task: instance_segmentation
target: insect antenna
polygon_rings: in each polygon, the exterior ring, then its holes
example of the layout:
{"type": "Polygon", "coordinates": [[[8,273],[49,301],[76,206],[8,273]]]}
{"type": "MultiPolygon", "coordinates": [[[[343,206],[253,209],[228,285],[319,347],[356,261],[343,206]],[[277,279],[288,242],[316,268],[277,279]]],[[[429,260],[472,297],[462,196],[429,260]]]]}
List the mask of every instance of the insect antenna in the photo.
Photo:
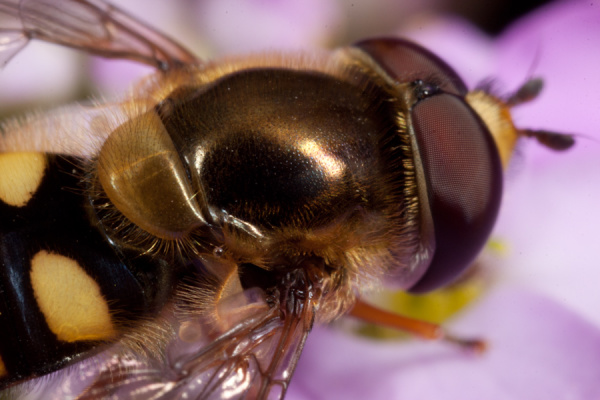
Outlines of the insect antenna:
{"type": "MultiPolygon", "coordinates": [[[[574,135],[544,130],[518,129],[517,132],[520,136],[530,137],[534,138],[541,144],[550,149],[557,151],[563,151],[572,147],[575,142],[574,135]]],[[[543,80],[539,78],[532,78],[525,83],[505,100],[506,105],[510,107],[517,106],[521,104],[526,103],[534,99],[539,95],[543,88],[543,80]]]]}

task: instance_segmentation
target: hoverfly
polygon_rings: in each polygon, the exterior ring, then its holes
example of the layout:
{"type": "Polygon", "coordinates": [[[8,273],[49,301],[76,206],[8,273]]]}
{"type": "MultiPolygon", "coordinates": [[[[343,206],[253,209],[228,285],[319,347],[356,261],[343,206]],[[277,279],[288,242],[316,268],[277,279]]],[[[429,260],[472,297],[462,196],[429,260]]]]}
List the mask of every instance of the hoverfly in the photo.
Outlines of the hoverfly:
{"type": "Polygon", "coordinates": [[[502,191],[502,172],[518,136],[532,136],[553,149],[565,149],[573,143],[571,136],[514,128],[508,109],[537,95],[541,81],[533,80],[504,100],[482,90],[468,91],[461,79],[444,61],[415,43],[395,38],[374,38],[321,55],[257,55],[207,63],[162,34],[102,0],[29,1],[0,1],[0,14],[18,25],[0,29],[10,58],[33,38],[59,44],[105,57],[127,59],[156,67],[156,74],[142,81],[121,101],[88,107],[75,105],[5,125],[0,140],[0,287],[4,300],[0,305],[0,380],[10,394],[26,393],[29,380],[69,367],[66,374],[44,388],[46,398],[114,399],[166,399],[283,398],[308,334],[314,322],[328,322],[349,311],[368,320],[377,311],[360,301],[361,291],[383,283],[414,292],[426,292],[452,281],[473,261],[487,239],[495,221],[502,191]]]}

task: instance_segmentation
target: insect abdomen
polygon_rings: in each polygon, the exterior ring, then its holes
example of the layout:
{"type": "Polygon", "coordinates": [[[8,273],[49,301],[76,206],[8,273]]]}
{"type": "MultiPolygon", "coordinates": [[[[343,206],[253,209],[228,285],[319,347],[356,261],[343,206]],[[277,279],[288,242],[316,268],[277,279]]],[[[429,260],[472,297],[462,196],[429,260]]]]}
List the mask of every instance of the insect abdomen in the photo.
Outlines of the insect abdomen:
{"type": "MultiPolygon", "coordinates": [[[[155,291],[147,292],[143,276],[147,273],[135,270],[144,257],[130,263],[122,251],[108,242],[102,231],[97,228],[93,215],[86,209],[86,197],[79,183],[83,173],[78,161],[72,158],[40,153],[6,153],[0,156],[0,384],[38,376],[58,369],[100,343],[114,341],[125,327],[151,311],[156,300],[155,291]]],[[[151,262],[145,269],[153,269],[151,262]]]]}

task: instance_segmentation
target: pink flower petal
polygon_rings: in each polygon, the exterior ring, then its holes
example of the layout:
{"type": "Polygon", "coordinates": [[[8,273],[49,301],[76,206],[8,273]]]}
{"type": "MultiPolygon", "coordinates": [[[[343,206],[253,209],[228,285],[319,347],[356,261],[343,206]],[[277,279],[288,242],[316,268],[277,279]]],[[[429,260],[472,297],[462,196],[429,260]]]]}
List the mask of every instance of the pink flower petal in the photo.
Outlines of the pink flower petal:
{"type": "Polygon", "coordinates": [[[247,53],[253,51],[265,49],[295,49],[305,47],[313,47],[324,44],[337,33],[340,15],[337,4],[331,1],[313,0],[253,0],[240,2],[236,0],[209,0],[198,3],[199,25],[205,36],[209,38],[213,44],[216,51],[220,53],[247,53]]]}
{"type": "Polygon", "coordinates": [[[0,72],[0,104],[11,104],[11,106],[27,103],[60,102],[68,99],[73,96],[82,74],[77,61],[78,56],[74,51],[53,45],[42,43],[30,42],[25,49],[17,54],[0,72]]]}
{"type": "Polygon", "coordinates": [[[600,62],[600,4],[592,1],[555,2],[516,24],[501,37],[497,44],[499,59],[497,66],[497,74],[509,85],[517,85],[531,74],[542,76],[546,81],[546,87],[542,96],[522,113],[519,120],[522,124],[584,134],[599,137],[600,115],[597,111],[597,107],[600,102],[600,76],[596,70],[600,62]]]}
{"type": "Polygon", "coordinates": [[[309,339],[289,392],[288,400],[299,399],[446,399],[527,400],[558,399],[585,400],[600,398],[598,379],[600,371],[600,330],[553,301],[526,291],[507,289],[499,289],[488,296],[465,315],[453,329],[466,335],[479,335],[489,342],[489,350],[481,356],[467,354],[450,345],[415,341],[399,343],[379,342],[349,336],[327,328],[318,328],[309,339]]]}
{"type": "Polygon", "coordinates": [[[518,124],[525,127],[542,128],[579,134],[575,148],[566,153],[554,153],[532,142],[526,143],[518,160],[518,170],[509,176],[508,188],[497,233],[511,241],[512,256],[507,262],[506,277],[510,282],[525,285],[550,295],[581,313],[600,327],[600,294],[597,288],[600,276],[595,250],[600,232],[600,128],[600,114],[597,109],[600,102],[600,77],[596,69],[600,62],[600,5],[588,2],[561,2],[546,8],[515,25],[498,42],[499,66],[498,73],[505,82],[517,82],[533,67],[534,73],[545,78],[546,88],[539,98],[515,111],[518,124]]]}

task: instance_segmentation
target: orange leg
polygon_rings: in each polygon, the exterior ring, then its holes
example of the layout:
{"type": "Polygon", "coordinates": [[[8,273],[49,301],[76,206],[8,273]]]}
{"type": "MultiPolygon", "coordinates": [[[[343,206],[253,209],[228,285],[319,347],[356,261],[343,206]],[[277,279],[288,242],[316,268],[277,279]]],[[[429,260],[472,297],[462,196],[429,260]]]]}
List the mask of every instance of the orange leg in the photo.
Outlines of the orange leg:
{"type": "Polygon", "coordinates": [[[486,343],[482,340],[457,338],[447,333],[440,325],[420,320],[407,317],[384,310],[368,304],[359,299],[348,314],[363,321],[407,332],[422,338],[430,340],[443,340],[457,345],[470,351],[481,353],[485,351],[486,347],[486,343]]]}

